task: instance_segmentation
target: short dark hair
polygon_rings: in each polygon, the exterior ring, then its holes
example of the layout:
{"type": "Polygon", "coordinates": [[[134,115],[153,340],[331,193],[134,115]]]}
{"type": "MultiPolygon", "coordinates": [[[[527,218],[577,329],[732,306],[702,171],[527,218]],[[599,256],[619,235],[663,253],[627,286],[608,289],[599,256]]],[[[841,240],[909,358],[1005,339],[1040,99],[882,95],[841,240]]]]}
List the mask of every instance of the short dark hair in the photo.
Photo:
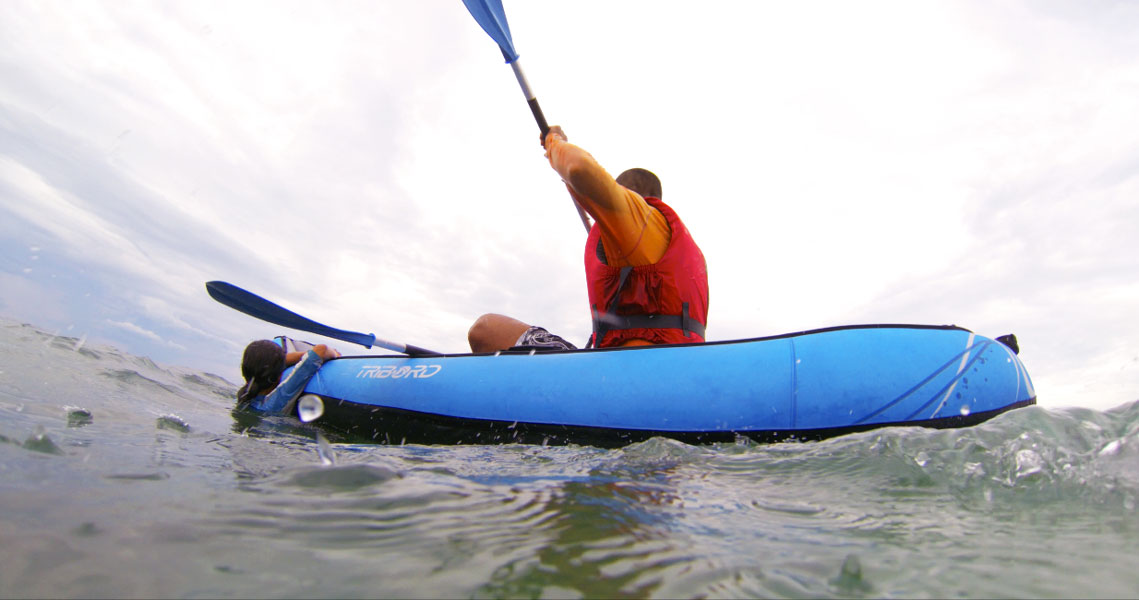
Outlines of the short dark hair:
{"type": "Polygon", "coordinates": [[[617,183],[639,194],[643,197],[647,197],[662,198],[662,187],[659,178],[652,172],[642,168],[633,168],[625,171],[616,178],[617,183]]]}

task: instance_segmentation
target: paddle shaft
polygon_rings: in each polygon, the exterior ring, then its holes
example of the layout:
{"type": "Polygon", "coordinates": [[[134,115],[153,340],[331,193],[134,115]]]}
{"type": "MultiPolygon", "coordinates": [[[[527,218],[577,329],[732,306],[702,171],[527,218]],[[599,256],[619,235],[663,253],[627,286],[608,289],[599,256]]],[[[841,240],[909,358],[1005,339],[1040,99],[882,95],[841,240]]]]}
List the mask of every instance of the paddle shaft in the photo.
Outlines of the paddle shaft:
{"type": "Polygon", "coordinates": [[[549,131],[549,127],[541,108],[521,68],[518,59],[508,64],[510,64],[529,106],[532,113],[539,127],[543,141],[549,131]]]}
{"type": "MultiPolygon", "coordinates": [[[[477,23],[498,45],[506,62],[510,64],[533,116],[539,127],[543,144],[550,128],[520,65],[519,56],[514,47],[506,17],[501,0],[463,0],[464,4],[477,23]]],[[[576,199],[571,198],[587,233],[592,229],[588,215],[576,199]]]]}
{"type": "Polygon", "coordinates": [[[282,307],[260,296],[226,282],[212,281],[206,284],[207,291],[212,298],[224,305],[264,321],[288,328],[311,333],[360,345],[369,348],[376,346],[415,357],[422,356],[440,356],[440,353],[413,345],[394,342],[378,338],[373,334],[367,334],[334,328],[317,322],[282,307]]]}
{"type": "MultiPolygon", "coordinates": [[[[518,58],[508,64],[510,64],[529,106],[533,116],[540,129],[542,139],[544,144],[546,136],[550,129],[543,112],[522,70],[518,58]]],[[[577,201],[571,197],[571,201],[573,202],[587,233],[591,230],[591,224],[588,216],[583,208],[577,201]]]]}

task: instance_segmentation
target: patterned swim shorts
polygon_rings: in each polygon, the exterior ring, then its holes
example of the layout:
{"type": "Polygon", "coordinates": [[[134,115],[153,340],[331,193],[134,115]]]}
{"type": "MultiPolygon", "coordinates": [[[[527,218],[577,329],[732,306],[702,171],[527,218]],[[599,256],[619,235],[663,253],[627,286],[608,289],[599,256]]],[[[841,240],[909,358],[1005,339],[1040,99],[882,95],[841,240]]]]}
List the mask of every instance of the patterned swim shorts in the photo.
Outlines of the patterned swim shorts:
{"type": "Polygon", "coordinates": [[[512,349],[565,350],[571,350],[576,349],[576,346],[557,335],[551,333],[542,327],[532,326],[523,333],[518,339],[512,349]]]}

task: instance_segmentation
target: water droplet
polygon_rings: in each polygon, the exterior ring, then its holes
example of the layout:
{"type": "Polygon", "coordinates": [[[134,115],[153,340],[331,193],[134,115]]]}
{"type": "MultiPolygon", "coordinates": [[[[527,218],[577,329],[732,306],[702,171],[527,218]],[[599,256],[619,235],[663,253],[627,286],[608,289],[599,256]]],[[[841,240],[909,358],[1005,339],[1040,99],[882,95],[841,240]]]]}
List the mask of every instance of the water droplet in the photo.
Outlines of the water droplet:
{"type": "Polygon", "coordinates": [[[1037,452],[1028,449],[1018,450],[1015,457],[1016,467],[1015,479],[1020,479],[1043,474],[1044,470],[1044,461],[1037,452]]]}
{"type": "Polygon", "coordinates": [[[323,466],[333,466],[335,463],[335,453],[331,445],[321,432],[317,431],[317,452],[323,466]]]}
{"type": "Polygon", "coordinates": [[[94,522],[84,522],[72,530],[73,534],[80,537],[90,537],[102,533],[102,530],[96,526],[94,522]]]}
{"type": "Polygon", "coordinates": [[[65,407],[67,411],[68,427],[82,427],[91,424],[93,421],[93,417],[90,411],[85,409],[72,406],[65,407]]]}
{"type": "Polygon", "coordinates": [[[1122,444],[1120,440],[1113,440],[1106,445],[1099,451],[1098,456],[1107,456],[1117,454],[1122,444]]]}
{"type": "Polygon", "coordinates": [[[843,576],[855,579],[862,579],[862,571],[860,561],[856,555],[850,553],[843,562],[841,569],[841,573],[843,576]]]}
{"type": "Polygon", "coordinates": [[[971,413],[971,409],[969,405],[965,404],[960,407],[960,414],[963,416],[967,416],[971,413]]]}
{"type": "Polygon", "coordinates": [[[863,573],[860,561],[857,556],[853,554],[849,554],[845,559],[840,570],[840,574],[829,582],[845,592],[842,596],[856,596],[860,597],[865,595],[873,590],[873,586],[863,580],[863,573]]]}
{"type": "Polygon", "coordinates": [[[324,412],[324,405],[322,400],[319,396],[312,394],[306,394],[299,399],[297,407],[299,417],[303,422],[308,423],[320,418],[324,412]]]}
{"type": "Polygon", "coordinates": [[[177,415],[170,414],[161,416],[156,421],[156,425],[158,429],[167,429],[181,432],[182,433],[188,433],[191,428],[187,422],[177,415]]]}
{"type": "Polygon", "coordinates": [[[28,450],[49,454],[61,455],[65,453],[50,439],[42,425],[38,425],[35,430],[34,434],[24,442],[23,447],[28,450]]]}

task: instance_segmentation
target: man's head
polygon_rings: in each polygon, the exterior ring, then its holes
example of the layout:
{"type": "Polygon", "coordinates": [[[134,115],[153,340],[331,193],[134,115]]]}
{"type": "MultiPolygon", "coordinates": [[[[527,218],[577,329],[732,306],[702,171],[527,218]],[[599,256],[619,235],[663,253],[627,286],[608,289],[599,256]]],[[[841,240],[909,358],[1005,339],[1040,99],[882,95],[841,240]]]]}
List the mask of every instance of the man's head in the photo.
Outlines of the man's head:
{"type": "Polygon", "coordinates": [[[661,183],[658,177],[652,172],[642,168],[632,168],[621,173],[616,179],[617,183],[639,194],[643,197],[647,197],[662,198],[662,190],[661,183]]]}

